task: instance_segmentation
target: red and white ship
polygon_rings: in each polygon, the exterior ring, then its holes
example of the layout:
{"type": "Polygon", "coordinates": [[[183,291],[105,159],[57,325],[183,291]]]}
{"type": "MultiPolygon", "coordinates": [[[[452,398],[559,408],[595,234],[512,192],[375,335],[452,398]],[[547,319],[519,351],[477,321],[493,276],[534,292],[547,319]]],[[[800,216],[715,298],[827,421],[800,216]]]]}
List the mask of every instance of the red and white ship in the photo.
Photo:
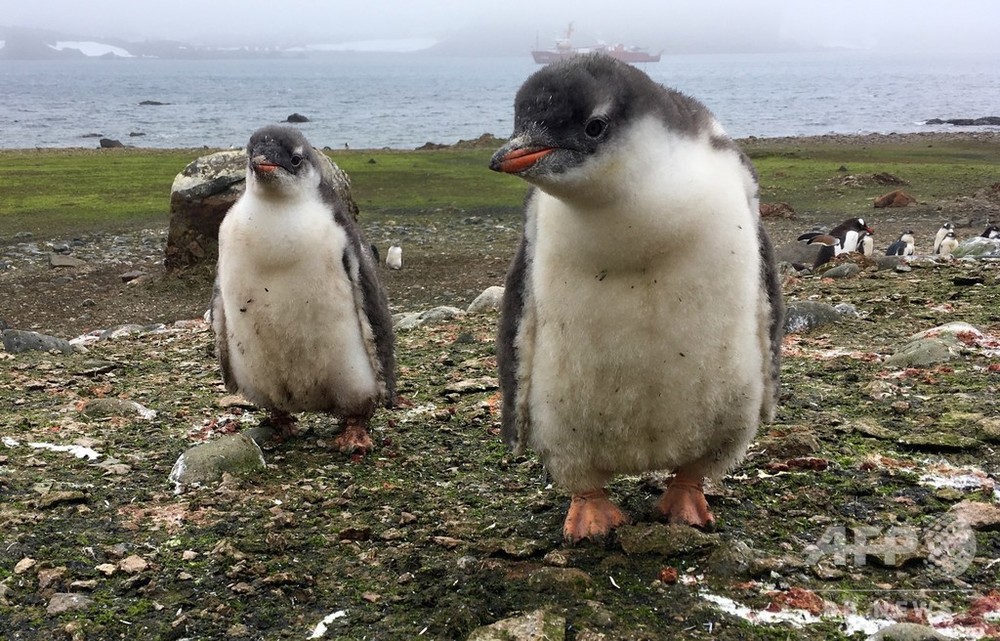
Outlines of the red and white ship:
{"type": "Polygon", "coordinates": [[[571,36],[573,32],[573,26],[571,22],[567,28],[565,37],[556,39],[554,47],[544,50],[532,50],[532,57],[537,64],[546,64],[567,58],[576,55],[591,53],[602,53],[627,63],[658,62],[663,51],[651,54],[643,48],[628,46],[621,44],[608,45],[600,44],[589,47],[574,47],[571,43],[571,36]]]}

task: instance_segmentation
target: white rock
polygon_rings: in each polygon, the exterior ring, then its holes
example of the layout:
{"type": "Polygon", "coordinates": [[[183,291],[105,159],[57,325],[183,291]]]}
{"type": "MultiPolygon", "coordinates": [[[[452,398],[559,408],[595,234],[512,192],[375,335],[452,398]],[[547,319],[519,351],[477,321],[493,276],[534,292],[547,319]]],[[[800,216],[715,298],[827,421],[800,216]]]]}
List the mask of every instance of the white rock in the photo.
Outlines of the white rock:
{"type": "Polygon", "coordinates": [[[394,317],[394,326],[397,331],[411,329],[464,316],[466,312],[457,308],[445,306],[441,306],[418,313],[411,313],[399,315],[394,317]]]}
{"type": "Polygon", "coordinates": [[[467,312],[471,314],[499,310],[501,304],[503,299],[505,288],[500,286],[490,286],[483,291],[467,308],[467,312]]]}

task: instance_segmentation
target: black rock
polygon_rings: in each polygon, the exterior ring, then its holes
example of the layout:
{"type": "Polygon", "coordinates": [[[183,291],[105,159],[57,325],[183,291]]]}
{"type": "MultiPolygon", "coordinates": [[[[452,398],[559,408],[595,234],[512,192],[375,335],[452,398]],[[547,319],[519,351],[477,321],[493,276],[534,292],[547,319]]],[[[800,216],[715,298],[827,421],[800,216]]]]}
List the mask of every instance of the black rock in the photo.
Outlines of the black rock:
{"type": "Polygon", "coordinates": [[[985,278],[981,276],[966,276],[960,275],[953,278],[953,283],[957,286],[969,286],[981,284],[985,283],[985,278]]]}
{"type": "Polygon", "coordinates": [[[954,126],[1000,126],[1000,116],[987,116],[978,118],[962,118],[944,119],[934,118],[924,121],[928,125],[935,125],[950,124],[954,126]]]}
{"type": "Polygon", "coordinates": [[[101,148],[117,148],[124,147],[124,144],[117,140],[106,138],[101,138],[99,142],[101,148]]]}
{"type": "Polygon", "coordinates": [[[167,103],[153,100],[144,100],[138,103],[138,104],[142,106],[163,106],[171,104],[167,103]]]}
{"type": "Polygon", "coordinates": [[[308,122],[311,120],[305,116],[298,113],[293,113],[287,117],[285,122],[294,123],[299,123],[308,122]]]}

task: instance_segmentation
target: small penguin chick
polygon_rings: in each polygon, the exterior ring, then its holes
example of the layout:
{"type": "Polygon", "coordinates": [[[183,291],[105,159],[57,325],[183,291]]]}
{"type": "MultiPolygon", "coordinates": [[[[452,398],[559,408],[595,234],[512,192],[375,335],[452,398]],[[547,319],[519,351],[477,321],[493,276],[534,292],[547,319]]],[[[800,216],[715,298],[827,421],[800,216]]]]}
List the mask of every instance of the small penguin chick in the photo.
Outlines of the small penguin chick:
{"type": "Polygon", "coordinates": [[[936,233],[933,245],[932,253],[936,254],[940,253],[940,246],[946,235],[954,229],[953,223],[945,221],[936,233]]]}
{"type": "Polygon", "coordinates": [[[587,55],[548,65],[528,78],[516,95],[513,135],[492,157],[491,169],[520,177],[532,185],[526,200],[524,232],[507,277],[496,350],[503,398],[502,417],[504,440],[518,450],[528,446],[538,453],[555,482],[572,495],[562,533],[568,542],[600,538],[629,519],[607,494],[605,485],[615,474],[670,470],[675,474],[656,507],[667,520],[709,528],[715,521],[702,490],[703,478],[718,478],[742,457],[760,422],[771,418],[776,404],[783,309],[770,240],[760,222],[756,175],[752,165],[701,102],[656,84],[640,70],[602,55],[587,55]]]}
{"type": "Polygon", "coordinates": [[[392,245],[387,251],[386,260],[386,264],[390,269],[399,270],[402,268],[402,248],[397,245],[392,245]]]}
{"type": "Polygon", "coordinates": [[[959,242],[956,235],[953,231],[949,231],[945,235],[941,242],[938,253],[943,257],[950,257],[958,246],[959,242]]]}
{"type": "Polygon", "coordinates": [[[294,434],[294,412],[322,411],[342,418],[345,426],[335,443],[343,452],[367,451],[373,446],[366,427],[376,407],[392,403],[395,395],[394,351],[391,318],[385,293],[378,281],[370,248],[343,198],[330,181],[332,164],[309,144],[300,132],[290,127],[272,126],[255,131],[247,146],[248,161],[245,192],[228,211],[219,229],[219,254],[212,306],[212,322],[223,379],[228,389],[269,410],[272,422],[283,437],[294,434]]]}

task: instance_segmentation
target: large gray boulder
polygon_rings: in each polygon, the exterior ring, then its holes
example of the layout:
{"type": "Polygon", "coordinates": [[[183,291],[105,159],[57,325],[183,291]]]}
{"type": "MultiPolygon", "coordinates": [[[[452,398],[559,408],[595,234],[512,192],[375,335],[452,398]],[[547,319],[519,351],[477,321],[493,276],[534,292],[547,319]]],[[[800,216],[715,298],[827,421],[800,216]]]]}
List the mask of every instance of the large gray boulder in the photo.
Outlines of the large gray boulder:
{"type": "Polygon", "coordinates": [[[30,331],[8,329],[0,331],[0,340],[5,351],[16,354],[31,351],[50,351],[54,350],[66,354],[71,354],[74,350],[73,346],[66,340],[56,337],[30,331]]]}
{"type": "Polygon", "coordinates": [[[505,288],[501,286],[490,286],[474,299],[467,309],[467,313],[474,314],[500,310],[504,294],[505,288]]]}
{"type": "Polygon", "coordinates": [[[473,630],[466,641],[562,641],[565,637],[566,619],[561,615],[542,609],[516,616],[473,630]]]}
{"type": "Polygon", "coordinates": [[[425,326],[444,322],[464,316],[466,312],[458,308],[447,306],[440,306],[421,312],[415,312],[403,313],[394,315],[393,319],[394,329],[397,331],[403,331],[425,326]]]}
{"type": "Polygon", "coordinates": [[[784,331],[788,334],[799,334],[806,333],[824,325],[839,322],[844,319],[858,316],[857,310],[853,306],[842,304],[836,307],[819,301],[789,301],[786,306],[784,322],[784,331]]]}
{"type": "Polygon", "coordinates": [[[912,623],[896,623],[883,628],[872,635],[868,637],[867,641],[947,641],[952,638],[940,633],[934,629],[928,626],[912,623]]]}
{"type": "Polygon", "coordinates": [[[915,334],[891,356],[885,360],[885,366],[892,368],[914,368],[927,367],[959,358],[970,350],[969,344],[982,338],[983,334],[978,328],[961,322],[953,322],[915,334]]]}
{"type": "Polygon", "coordinates": [[[216,482],[222,478],[224,473],[229,473],[235,476],[244,476],[265,470],[266,466],[261,449],[247,434],[239,433],[226,436],[191,447],[177,458],[168,478],[175,485],[175,493],[179,494],[193,486],[202,486],[216,482]]]}
{"type": "MultiPolygon", "coordinates": [[[[218,250],[218,229],[227,211],[244,192],[247,162],[246,150],[228,150],[200,157],[188,164],[173,180],[170,199],[170,217],[164,263],[168,270],[175,270],[207,261],[215,262],[218,250]]],[[[325,160],[324,175],[344,202],[348,205],[351,215],[357,217],[358,209],[351,195],[349,177],[321,151],[320,157],[325,160]]]]}
{"type": "Polygon", "coordinates": [[[951,254],[956,258],[972,257],[974,258],[1000,255],[1000,239],[992,239],[978,236],[963,240],[951,254]]]}
{"type": "Polygon", "coordinates": [[[775,258],[777,262],[785,262],[812,267],[819,253],[820,247],[818,244],[810,245],[800,241],[795,241],[780,245],[775,248],[775,258]]]}

